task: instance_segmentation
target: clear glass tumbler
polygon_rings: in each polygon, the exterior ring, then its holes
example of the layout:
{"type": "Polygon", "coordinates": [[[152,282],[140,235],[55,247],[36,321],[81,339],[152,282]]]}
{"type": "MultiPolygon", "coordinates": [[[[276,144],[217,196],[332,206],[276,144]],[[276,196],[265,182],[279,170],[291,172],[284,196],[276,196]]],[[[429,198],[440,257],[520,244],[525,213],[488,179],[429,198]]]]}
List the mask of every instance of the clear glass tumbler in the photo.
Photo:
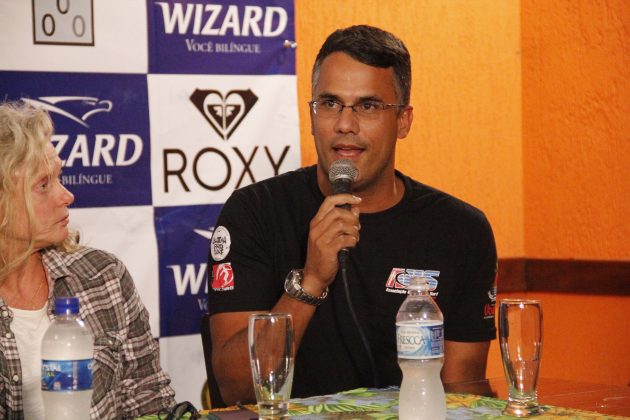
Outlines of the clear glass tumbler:
{"type": "Polygon", "coordinates": [[[541,358],[542,340],[542,309],[540,301],[527,299],[501,299],[499,306],[499,336],[501,353],[504,370],[508,386],[508,399],[504,414],[519,417],[525,417],[541,414],[542,410],[538,402],[537,385],[541,358]]]}
{"type": "Polygon", "coordinates": [[[281,313],[265,313],[263,314],[254,314],[249,317],[248,334],[249,354],[254,388],[256,396],[260,419],[273,419],[286,418],[288,414],[288,403],[291,393],[294,365],[294,345],[293,338],[294,334],[291,314],[281,313]]]}

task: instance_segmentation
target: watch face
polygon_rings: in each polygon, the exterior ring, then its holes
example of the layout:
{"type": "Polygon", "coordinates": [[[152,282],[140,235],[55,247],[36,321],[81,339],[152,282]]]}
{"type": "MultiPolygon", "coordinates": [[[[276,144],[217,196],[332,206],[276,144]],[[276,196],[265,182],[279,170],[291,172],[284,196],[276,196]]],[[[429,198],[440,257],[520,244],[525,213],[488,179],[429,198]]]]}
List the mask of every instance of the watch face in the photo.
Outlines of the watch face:
{"type": "Polygon", "coordinates": [[[311,295],[304,291],[301,285],[302,275],[302,270],[291,270],[287,276],[284,286],[286,293],[291,297],[302,302],[312,305],[317,306],[323,302],[328,292],[327,288],[325,292],[322,297],[316,297],[311,295]]]}
{"type": "Polygon", "coordinates": [[[295,293],[297,290],[295,279],[291,278],[293,279],[289,279],[286,284],[286,287],[290,292],[295,293]]]}
{"type": "Polygon", "coordinates": [[[285,291],[293,296],[295,296],[296,292],[299,292],[300,288],[300,285],[298,281],[299,279],[299,273],[296,273],[293,269],[288,275],[286,280],[285,283],[285,291]]]}

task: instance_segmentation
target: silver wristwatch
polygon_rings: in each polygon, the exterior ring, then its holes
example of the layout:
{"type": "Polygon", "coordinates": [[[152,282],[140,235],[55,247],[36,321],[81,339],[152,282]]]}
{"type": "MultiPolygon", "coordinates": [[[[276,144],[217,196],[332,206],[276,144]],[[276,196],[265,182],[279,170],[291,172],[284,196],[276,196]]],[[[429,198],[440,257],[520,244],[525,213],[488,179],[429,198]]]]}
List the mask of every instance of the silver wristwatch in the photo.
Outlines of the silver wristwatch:
{"type": "Polygon", "coordinates": [[[299,269],[294,269],[289,272],[285,280],[284,289],[288,296],[299,301],[315,306],[319,306],[324,301],[328,294],[328,287],[324,292],[321,297],[314,296],[308,293],[302,288],[303,270],[299,269]]]}

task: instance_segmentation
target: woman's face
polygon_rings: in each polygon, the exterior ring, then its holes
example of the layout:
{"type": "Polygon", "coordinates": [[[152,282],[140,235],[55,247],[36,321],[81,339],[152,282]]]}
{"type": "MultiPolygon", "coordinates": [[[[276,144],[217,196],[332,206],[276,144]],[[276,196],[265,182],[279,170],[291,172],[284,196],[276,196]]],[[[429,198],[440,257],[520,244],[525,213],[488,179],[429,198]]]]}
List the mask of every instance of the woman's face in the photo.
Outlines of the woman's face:
{"type": "Polygon", "coordinates": [[[35,219],[33,232],[29,232],[28,228],[25,203],[22,194],[22,188],[24,180],[24,174],[20,175],[18,200],[20,200],[21,212],[18,216],[18,223],[17,234],[18,240],[28,240],[33,237],[37,250],[61,242],[67,238],[68,234],[69,215],[68,206],[74,202],[74,196],[60,183],[61,167],[61,162],[51,142],[46,145],[46,161],[42,163],[30,188],[35,219]]]}

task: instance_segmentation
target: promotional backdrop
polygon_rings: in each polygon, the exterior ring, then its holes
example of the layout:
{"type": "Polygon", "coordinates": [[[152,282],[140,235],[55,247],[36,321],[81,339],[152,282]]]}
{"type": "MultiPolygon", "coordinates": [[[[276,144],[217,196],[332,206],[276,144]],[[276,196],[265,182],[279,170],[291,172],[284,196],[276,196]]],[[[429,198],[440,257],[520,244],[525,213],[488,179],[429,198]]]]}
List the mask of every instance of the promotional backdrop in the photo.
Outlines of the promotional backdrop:
{"type": "Polygon", "coordinates": [[[189,400],[199,407],[205,372],[199,329],[200,316],[207,310],[208,246],[220,209],[232,190],[298,167],[300,163],[295,67],[294,0],[196,0],[20,0],[0,3],[0,100],[24,100],[48,110],[55,124],[54,144],[63,162],[62,182],[76,197],[70,216],[72,226],[80,232],[83,244],[111,251],[126,264],[151,315],[151,330],[160,341],[162,366],[171,375],[178,400],[189,400]]]}

